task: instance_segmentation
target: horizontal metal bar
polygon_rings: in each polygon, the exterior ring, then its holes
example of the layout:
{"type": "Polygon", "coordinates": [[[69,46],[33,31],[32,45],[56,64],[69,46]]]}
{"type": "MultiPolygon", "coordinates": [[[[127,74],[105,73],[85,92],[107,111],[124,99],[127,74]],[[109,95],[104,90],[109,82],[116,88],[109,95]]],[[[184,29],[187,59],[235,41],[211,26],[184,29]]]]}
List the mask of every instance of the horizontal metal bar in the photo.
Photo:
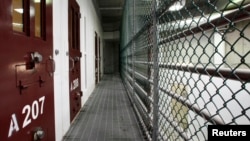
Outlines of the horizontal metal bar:
{"type": "Polygon", "coordinates": [[[135,72],[135,76],[138,78],[151,84],[153,84],[153,80],[152,79],[148,79],[147,77],[142,74],[138,72],[135,72]]]}
{"type": "MultiPolygon", "coordinates": [[[[148,140],[152,139],[151,138],[151,136],[148,130],[148,127],[146,126],[149,126],[144,123],[144,120],[139,111],[136,105],[135,106],[134,98],[132,98],[132,92],[133,94],[132,90],[133,92],[132,88],[133,89],[129,82],[130,81],[126,81],[124,78],[123,83],[126,85],[124,85],[126,89],[127,93],[128,96],[130,101],[131,101],[133,109],[134,109],[136,118],[138,119],[139,125],[148,140]]],[[[122,74],[126,75],[125,73],[122,74]]]]}
{"type": "Polygon", "coordinates": [[[156,15],[158,19],[163,16],[167,11],[168,13],[169,8],[175,3],[179,0],[167,0],[169,1],[164,1],[164,4],[160,5],[162,6],[158,8],[156,12],[155,10],[156,14],[156,15]]]}
{"type": "MultiPolygon", "coordinates": [[[[150,123],[150,118],[148,114],[147,109],[148,105],[147,108],[143,103],[141,99],[138,95],[141,95],[137,93],[134,96],[133,93],[133,89],[132,91],[133,87],[132,85],[133,83],[133,78],[128,74],[133,72],[128,72],[133,70],[129,69],[128,68],[127,74],[125,71],[124,76],[125,76],[127,81],[125,81],[125,84],[130,87],[131,98],[134,99],[131,101],[133,101],[135,105],[134,108],[136,108],[136,110],[137,110],[139,114],[136,116],[140,116],[143,121],[143,123],[146,127],[147,128],[146,131],[150,131],[152,129],[152,125],[150,124],[151,122],[150,123]]],[[[134,86],[134,87],[136,90],[138,86],[134,86]]],[[[150,108],[150,105],[149,106],[150,108]]]]}
{"type": "Polygon", "coordinates": [[[238,80],[249,81],[250,77],[250,71],[248,70],[239,69],[221,68],[200,67],[196,66],[184,65],[177,65],[163,64],[159,64],[159,67],[162,68],[172,69],[176,70],[180,70],[182,71],[196,73],[203,74],[211,76],[223,77],[224,78],[238,80]],[[232,72],[233,70],[233,74],[232,72]]]}
{"type": "Polygon", "coordinates": [[[150,92],[150,83],[148,79],[145,79],[135,74],[135,79],[138,84],[142,86],[144,90],[147,94],[148,95],[150,95],[149,90],[150,92]]]}
{"type": "Polygon", "coordinates": [[[135,72],[135,77],[143,81],[147,81],[146,82],[148,81],[149,83],[148,76],[144,76],[144,75],[138,72],[135,72]]]}
{"type": "Polygon", "coordinates": [[[153,62],[143,61],[135,61],[136,64],[142,64],[146,65],[153,66],[153,62]]]}
{"type": "Polygon", "coordinates": [[[135,106],[133,106],[134,110],[135,110],[135,114],[138,119],[138,120],[140,123],[140,125],[143,131],[143,135],[144,133],[148,141],[152,140],[151,139],[151,135],[150,130],[147,129],[149,128],[147,124],[145,124],[143,118],[140,113],[137,107],[135,106]]]}
{"type": "Polygon", "coordinates": [[[151,104],[149,97],[147,96],[147,92],[142,89],[136,82],[135,87],[135,91],[140,99],[147,110],[147,114],[148,113],[151,111],[150,102],[151,104]]]}
{"type": "MultiPolygon", "coordinates": [[[[122,48],[121,48],[120,52],[123,52],[127,49],[130,49],[128,48],[132,46],[132,41],[128,42],[130,43],[126,43],[128,44],[126,45],[122,48]]],[[[122,54],[123,53],[121,53],[121,54],[122,54]]]]}
{"type": "Polygon", "coordinates": [[[127,73],[125,74],[127,79],[131,86],[133,86],[130,84],[133,84],[133,80],[131,76],[127,73]]]}
{"type": "Polygon", "coordinates": [[[136,57],[137,58],[139,56],[145,56],[143,57],[148,59],[148,50],[144,50],[139,52],[134,53],[134,54],[136,57]]]}
{"type": "Polygon", "coordinates": [[[148,29],[150,29],[150,26],[152,26],[152,22],[150,19],[149,22],[145,23],[143,27],[142,25],[142,27],[133,37],[127,44],[124,49],[128,46],[132,44],[132,42],[138,38],[142,33],[148,29]]]}
{"type": "Polygon", "coordinates": [[[144,50],[149,48],[153,46],[152,44],[147,44],[147,45],[139,47],[138,46],[134,52],[135,53],[142,51],[144,51],[144,50]]]}
{"type": "Polygon", "coordinates": [[[249,19],[249,17],[250,5],[246,5],[240,10],[242,11],[244,10],[248,12],[239,12],[239,9],[233,10],[228,14],[226,14],[222,16],[223,13],[217,18],[210,21],[197,26],[192,28],[187,29],[178,33],[173,34],[168,37],[165,39],[159,42],[159,45],[173,41],[177,39],[178,39],[201,32],[212,29],[216,27],[220,27],[221,26],[226,25],[231,22],[236,22],[241,21],[245,19],[249,19]]]}
{"type": "Polygon", "coordinates": [[[151,122],[149,121],[151,121],[149,116],[147,112],[146,111],[145,107],[143,107],[140,101],[140,97],[139,99],[136,95],[137,98],[134,99],[135,104],[144,122],[148,129],[152,128],[152,125],[150,124],[151,122]]]}
{"type": "Polygon", "coordinates": [[[121,7],[100,7],[99,10],[123,10],[123,8],[121,7]]]}

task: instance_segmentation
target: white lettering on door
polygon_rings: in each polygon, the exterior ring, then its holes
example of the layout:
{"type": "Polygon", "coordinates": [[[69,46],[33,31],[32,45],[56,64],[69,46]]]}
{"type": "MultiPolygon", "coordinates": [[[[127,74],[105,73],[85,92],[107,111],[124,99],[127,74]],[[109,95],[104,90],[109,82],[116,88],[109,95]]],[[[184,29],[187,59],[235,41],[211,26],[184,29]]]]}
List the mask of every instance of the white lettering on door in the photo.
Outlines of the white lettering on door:
{"type": "Polygon", "coordinates": [[[11,119],[9,131],[8,133],[8,137],[12,136],[12,135],[14,131],[17,132],[19,131],[19,127],[16,116],[15,114],[12,114],[11,119]]]}
{"type": "Polygon", "coordinates": [[[43,113],[43,107],[45,99],[45,96],[44,96],[40,98],[39,99],[39,103],[37,100],[33,101],[32,106],[30,105],[26,105],[23,109],[22,114],[26,114],[25,119],[23,123],[23,128],[24,128],[32,122],[30,121],[37,119],[39,115],[39,109],[40,111],[41,116],[43,113]],[[40,101],[40,106],[39,104],[40,101]]]}
{"type": "Polygon", "coordinates": [[[74,79],[72,83],[71,81],[71,91],[76,89],[79,85],[79,79],[77,77],[75,80],[74,79]]]}
{"type": "MultiPolygon", "coordinates": [[[[24,122],[23,120],[22,128],[24,128],[33,122],[32,121],[32,120],[36,120],[39,116],[40,115],[42,115],[44,110],[43,107],[44,109],[45,96],[42,97],[38,99],[40,100],[34,100],[31,105],[28,104],[24,106],[22,110],[22,114],[25,115],[24,122]]],[[[11,117],[11,121],[9,129],[8,137],[11,137],[14,131],[17,132],[19,131],[19,126],[17,120],[15,112],[11,117]]]]}

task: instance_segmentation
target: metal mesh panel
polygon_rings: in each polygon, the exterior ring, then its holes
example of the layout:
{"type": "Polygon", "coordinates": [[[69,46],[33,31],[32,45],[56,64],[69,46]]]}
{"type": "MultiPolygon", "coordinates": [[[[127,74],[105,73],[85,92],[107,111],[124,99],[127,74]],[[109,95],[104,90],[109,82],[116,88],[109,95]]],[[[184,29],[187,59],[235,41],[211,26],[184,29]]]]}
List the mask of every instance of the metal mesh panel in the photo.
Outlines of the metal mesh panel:
{"type": "Polygon", "coordinates": [[[233,125],[250,124],[250,47],[250,0],[160,0],[127,0],[125,7],[123,21],[121,49],[121,75],[128,92],[147,140],[163,141],[168,140],[195,140],[193,141],[207,140],[207,129],[208,125],[221,125],[228,124],[233,125]]]}

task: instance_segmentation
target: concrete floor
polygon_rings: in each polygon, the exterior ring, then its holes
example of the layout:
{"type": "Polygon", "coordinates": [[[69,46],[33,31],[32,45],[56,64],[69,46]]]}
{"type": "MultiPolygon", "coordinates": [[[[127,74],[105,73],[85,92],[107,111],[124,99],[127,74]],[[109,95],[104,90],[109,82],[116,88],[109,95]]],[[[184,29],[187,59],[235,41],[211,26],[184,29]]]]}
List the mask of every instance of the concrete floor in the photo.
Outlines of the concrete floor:
{"type": "Polygon", "coordinates": [[[133,110],[126,92],[119,75],[105,75],[102,80],[97,86],[93,93],[89,99],[80,111],[78,115],[72,123],[69,130],[65,136],[63,141],[144,141],[143,137],[141,133],[134,114],[133,110]]]}

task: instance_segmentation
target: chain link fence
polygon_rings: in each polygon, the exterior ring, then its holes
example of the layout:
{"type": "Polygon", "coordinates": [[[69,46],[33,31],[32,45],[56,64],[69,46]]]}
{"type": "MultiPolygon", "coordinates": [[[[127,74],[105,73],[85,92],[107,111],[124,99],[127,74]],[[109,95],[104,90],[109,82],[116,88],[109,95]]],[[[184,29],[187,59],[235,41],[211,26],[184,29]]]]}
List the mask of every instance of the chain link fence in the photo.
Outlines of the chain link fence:
{"type": "Polygon", "coordinates": [[[250,0],[127,0],[124,9],[120,54],[121,59],[121,75],[131,101],[136,112],[137,117],[146,140],[161,141],[171,140],[180,141],[185,140],[200,141],[207,140],[207,133],[208,125],[231,125],[250,124],[250,0]]]}

